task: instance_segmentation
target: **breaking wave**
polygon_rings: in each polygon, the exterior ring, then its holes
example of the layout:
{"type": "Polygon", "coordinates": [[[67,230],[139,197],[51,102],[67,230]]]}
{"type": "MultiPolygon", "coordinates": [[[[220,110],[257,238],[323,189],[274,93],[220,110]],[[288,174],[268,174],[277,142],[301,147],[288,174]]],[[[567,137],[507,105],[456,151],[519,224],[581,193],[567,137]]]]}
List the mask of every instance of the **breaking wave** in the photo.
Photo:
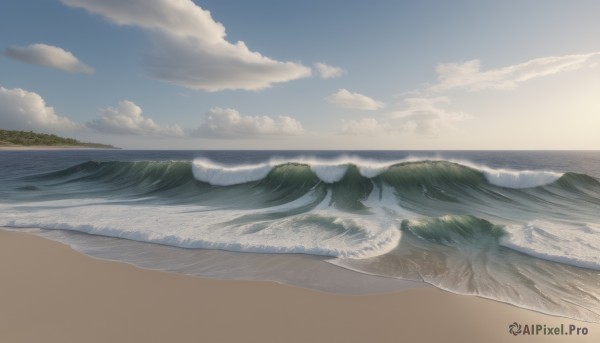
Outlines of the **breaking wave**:
{"type": "Polygon", "coordinates": [[[518,170],[496,169],[463,161],[437,160],[378,161],[358,158],[320,159],[298,158],[283,160],[274,159],[256,164],[222,165],[206,159],[190,161],[90,161],[58,171],[21,178],[0,204],[0,226],[67,230],[181,247],[269,253],[297,253],[330,257],[331,263],[368,274],[423,281],[457,293],[474,294],[545,312],[599,322],[600,225],[597,212],[600,207],[600,181],[588,175],[540,170],[518,170]]]}

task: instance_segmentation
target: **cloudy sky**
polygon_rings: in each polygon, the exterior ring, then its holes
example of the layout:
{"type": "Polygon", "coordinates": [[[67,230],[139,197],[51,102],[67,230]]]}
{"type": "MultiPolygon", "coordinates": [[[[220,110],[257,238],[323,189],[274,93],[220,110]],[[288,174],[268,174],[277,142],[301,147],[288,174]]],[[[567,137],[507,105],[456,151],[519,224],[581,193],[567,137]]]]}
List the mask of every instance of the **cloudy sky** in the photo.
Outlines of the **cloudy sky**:
{"type": "Polygon", "coordinates": [[[495,1],[303,0],[3,0],[0,6],[0,128],[44,132],[139,149],[600,149],[600,1],[495,1]]]}

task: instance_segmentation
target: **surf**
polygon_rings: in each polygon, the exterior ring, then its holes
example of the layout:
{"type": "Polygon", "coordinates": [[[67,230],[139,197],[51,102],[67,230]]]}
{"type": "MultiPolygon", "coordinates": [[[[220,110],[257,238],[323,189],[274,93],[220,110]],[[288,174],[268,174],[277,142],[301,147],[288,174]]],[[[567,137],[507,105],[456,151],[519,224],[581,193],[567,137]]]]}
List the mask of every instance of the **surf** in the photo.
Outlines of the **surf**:
{"type": "Polygon", "coordinates": [[[185,161],[89,161],[55,171],[24,176],[2,189],[5,200],[0,200],[0,226],[68,231],[190,249],[214,249],[246,253],[315,255],[333,264],[365,274],[420,281],[457,293],[478,295],[550,313],[586,320],[600,321],[597,282],[600,261],[598,207],[600,203],[600,181],[586,174],[545,170],[495,168],[466,161],[447,159],[422,159],[374,160],[348,156],[327,159],[303,157],[270,159],[253,163],[225,164],[202,158],[185,161]],[[510,284],[515,278],[529,281],[502,288],[497,284],[510,284]],[[549,299],[540,303],[528,301],[541,297],[549,299]],[[556,279],[566,280],[556,287],[556,279]]]}

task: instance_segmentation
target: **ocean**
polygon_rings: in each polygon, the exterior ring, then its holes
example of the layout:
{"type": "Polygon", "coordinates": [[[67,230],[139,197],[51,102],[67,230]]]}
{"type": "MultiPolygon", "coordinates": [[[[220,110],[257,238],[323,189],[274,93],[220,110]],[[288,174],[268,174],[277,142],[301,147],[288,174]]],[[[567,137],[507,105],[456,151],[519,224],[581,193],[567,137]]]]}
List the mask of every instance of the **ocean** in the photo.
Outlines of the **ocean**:
{"type": "Polygon", "coordinates": [[[51,150],[47,151],[0,151],[0,228],[27,231],[67,243],[83,253],[100,258],[128,262],[142,267],[213,278],[271,280],[334,293],[362,294],[392,291],[426,284],[455,293],[480,296],[545,313],[586,321],[600,322],[600,151],[145,151],[123,150],[51,150]]]}

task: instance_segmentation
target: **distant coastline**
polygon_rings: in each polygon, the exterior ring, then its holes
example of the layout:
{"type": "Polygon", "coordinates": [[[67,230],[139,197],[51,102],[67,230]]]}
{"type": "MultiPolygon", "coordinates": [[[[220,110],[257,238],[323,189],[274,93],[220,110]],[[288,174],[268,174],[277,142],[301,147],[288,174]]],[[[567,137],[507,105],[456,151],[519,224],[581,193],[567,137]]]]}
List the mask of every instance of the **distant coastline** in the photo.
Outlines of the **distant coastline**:
{"type": "Polygon", "coordinates": [[[99,143],[87,143],[81,142],[75,139],[62,137],[51,134],[36,133],[31,131],[4,130],[0,129],[0,150],[47,150],[70,149],[121,149],[111,145],[99,143]]]}
{"type": "Polygon", "coordinates": [[[76,150],[80,149],[91,150],[117,150],[122,149],[115,147],[94,147],[88,146],[66,145],[58,145],[54,146],[40,145],[22,146],[16,145],[0,145],[0,151],[10,151],[12,150],[17,151],[26,150],[76,150]]]}

